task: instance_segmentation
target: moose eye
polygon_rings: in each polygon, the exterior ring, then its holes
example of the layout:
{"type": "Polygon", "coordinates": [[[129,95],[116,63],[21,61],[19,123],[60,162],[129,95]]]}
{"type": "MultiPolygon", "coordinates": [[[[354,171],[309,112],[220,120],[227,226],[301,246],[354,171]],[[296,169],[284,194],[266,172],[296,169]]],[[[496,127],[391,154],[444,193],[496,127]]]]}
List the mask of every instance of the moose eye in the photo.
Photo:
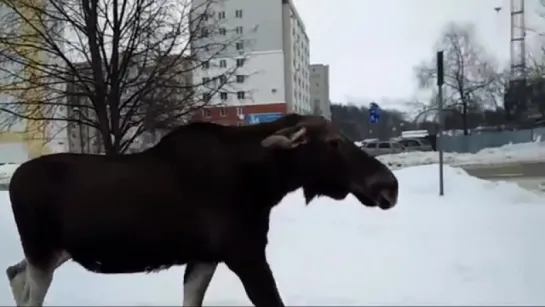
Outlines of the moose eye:
{"type": "Polygon", "coordinates": [[[335,139],[331,140],[329,142],[330,147],[334,148],[335,149],[339,147],[340,141],[341,140],[335,139]]]}

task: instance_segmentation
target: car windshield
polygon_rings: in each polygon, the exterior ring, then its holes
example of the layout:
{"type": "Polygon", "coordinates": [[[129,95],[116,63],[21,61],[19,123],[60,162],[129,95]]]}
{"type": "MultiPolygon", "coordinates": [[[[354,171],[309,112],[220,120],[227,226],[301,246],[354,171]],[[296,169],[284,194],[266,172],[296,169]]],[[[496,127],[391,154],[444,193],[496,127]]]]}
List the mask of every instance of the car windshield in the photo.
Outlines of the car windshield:
{"type": "Polygon", "coordinates": [[[419,139],[420,142],[424,145],[430,145],[431,143],[426,139],[419,139]]]}

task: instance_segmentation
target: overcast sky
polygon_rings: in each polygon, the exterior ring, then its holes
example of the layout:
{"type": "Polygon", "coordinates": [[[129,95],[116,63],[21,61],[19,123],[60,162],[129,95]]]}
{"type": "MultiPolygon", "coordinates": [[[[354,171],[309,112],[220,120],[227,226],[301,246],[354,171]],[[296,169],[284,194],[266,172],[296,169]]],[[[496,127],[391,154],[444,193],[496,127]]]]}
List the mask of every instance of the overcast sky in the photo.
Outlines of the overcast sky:
{"type": "MultiPolygon", "coordinates": [[[[477,30],[477,36],[488,51],[504,62],[508,64],[510,35],[510,0],[314,0],[293,0],[305,23],[310,40],[312,63],[330,64],[330,94],[332,102],[345,102],[350,101],[364,103],[374,99],[385,108],[390,101],[398,99],[409,99],[415,95],[416,88],[413,67],[426,58],[434,59],[435,53],[433,46],[438,38],[444,25],[451,21],[473,23],[477,30]],[[498,14],[493,8],[498,6],[502,8],[498,14]]],[[[527,19],[531,19],[530,23],[533,27],[537,19],[535,12],[538,0],[526,0],[527,19]]]]}

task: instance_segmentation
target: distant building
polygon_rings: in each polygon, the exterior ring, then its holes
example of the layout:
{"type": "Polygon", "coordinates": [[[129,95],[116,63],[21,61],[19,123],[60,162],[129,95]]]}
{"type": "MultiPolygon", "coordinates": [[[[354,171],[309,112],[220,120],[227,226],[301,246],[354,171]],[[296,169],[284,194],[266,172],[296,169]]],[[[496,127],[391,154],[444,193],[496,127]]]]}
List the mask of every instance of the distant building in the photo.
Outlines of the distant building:
{"type": "MultiPolygon", "coordinates": [[[[310,96],[309,41],[303,22],[291,0],[223,0],[213,4],[213,17],[205,17],[209,23],[221,23],[214,40],[237,35],[240,39],[207,64],[194,72],[194,84],[202,84],[224,74],[227,69],[236,67],[236,81],[228,85],[229,90],[220,90],[212,97],[203,97],[203,101],[210,99],[210,107],[195,114],[195,119],[211,121],[228,125],[240,125],[272,120],[280,115],[290,112],[309,114],[313,112],[310,96]]],[[[206,0],[193,0],[193,6],[199,8],[206,0]]],[[[197,57],[202,60],[210,59],[209,54],[202,52],[197,57]]],[[[193,45],[198,45],[202,41],[194,41],[193,45]]]]}
{"type": "Polygon", "coordinates": [[[317,64],[312,64],[310,67],[310,91],[311,101],[316,115],[321,115],[330,120],[331,120],[331,105],[329,93],[329,65],[317,64]]]}

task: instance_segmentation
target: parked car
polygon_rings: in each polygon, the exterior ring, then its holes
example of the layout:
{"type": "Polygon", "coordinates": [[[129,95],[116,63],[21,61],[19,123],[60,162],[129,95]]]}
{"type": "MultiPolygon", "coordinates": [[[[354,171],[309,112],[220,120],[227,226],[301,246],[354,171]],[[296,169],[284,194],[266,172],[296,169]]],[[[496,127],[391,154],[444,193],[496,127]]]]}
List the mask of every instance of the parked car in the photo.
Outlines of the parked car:
{"type": "Polygon", "coordinates": [[[404,152],[405,150],[404,146],[400,142],[389,140],[391,141],[379,141],[369,142],[362,144],[361,149],[367,152],[370,156],[375,156],[387,154],[394,154],[404,152]]]}
{"type": "Polygon", "coordinates": [[[404,138],[397,141],[400,143],[404,146],[407,151],[431,151],[433,150],[432,146],[430,142],[423,138],[404,138]]]}
{"type": "Polygon", "coordinates": [[[380,140],[376,138],[367,138],[369,139],[365,139],[358,143],[361,145],[359,145],[360,147],[363,146],[368,143],[373,142],[377,142],[380,140]]]}

